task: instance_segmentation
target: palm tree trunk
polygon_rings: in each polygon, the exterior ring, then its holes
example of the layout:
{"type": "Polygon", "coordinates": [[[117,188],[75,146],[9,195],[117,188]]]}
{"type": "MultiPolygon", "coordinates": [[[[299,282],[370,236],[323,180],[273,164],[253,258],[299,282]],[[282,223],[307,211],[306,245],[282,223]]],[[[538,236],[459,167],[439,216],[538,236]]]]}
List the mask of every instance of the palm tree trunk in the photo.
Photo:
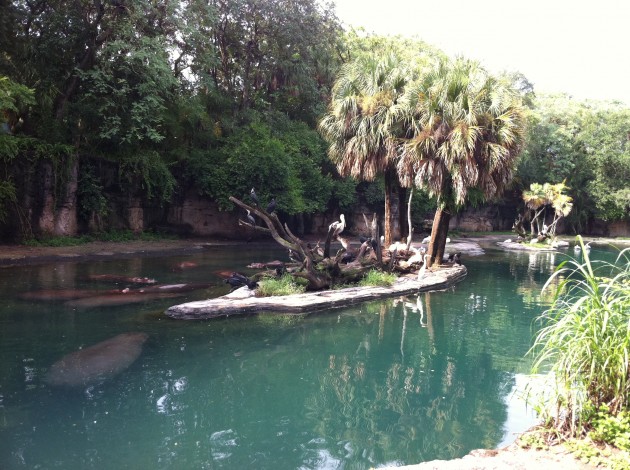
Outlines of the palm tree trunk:
{"type": "Polygon", "coordinates": [[[385,182],[385,203],[384,226],[384,246],[387,247],[392,244],[391,221],[391,186],[386,177],[385,182]]]}
{"type": "Polygon", "coordinates": [[[396,175],[392,170],[385,173],[385,213],[384,228],[385,246],[387,247],[391,245],[395,239],[400,237],[400,208],[398,190],[398,185],[395,184],[396,179],[396,175]]]}
{"type": "Polygon", "coordinates": [[[428,265],[430,267],[434,264],[440,264],[443,258],[448,230],[451,214],[447,209],[438,208],[435,215],[432,227],[431,240],[428,249],[429,260],[428,265]]]}

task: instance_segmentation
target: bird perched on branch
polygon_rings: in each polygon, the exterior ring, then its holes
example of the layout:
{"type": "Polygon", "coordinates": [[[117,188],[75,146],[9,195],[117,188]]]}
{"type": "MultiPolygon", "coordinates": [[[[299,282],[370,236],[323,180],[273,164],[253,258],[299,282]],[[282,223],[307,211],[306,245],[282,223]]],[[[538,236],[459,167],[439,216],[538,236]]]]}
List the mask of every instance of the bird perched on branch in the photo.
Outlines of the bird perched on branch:
{"type": "Polygon", "coordinates": [[[250,191],[250,197],[254,204],[254,205],[259,206],[259,200],[257,196],[254,188],[252,186],[252,188],[250,191]]]}
{"type": "Polygon", "coordinates": [[[267,213],[271,214],[275,211],[276,207],[276,202],[275,198],[272,198],[267,207],[267,213]]]}
{"type": "Polygon", "coordinates": [[[329,232],[333,231],[333,237],[338,235],[342,233],[345,228],[346,223],[344,214],[340,214],[340,221],[336,221],[334,222],[329,225],[329,232]]]}
{"type": "Polygon", "coordinates": [[[251,213],[250,210],[247,210],[247,219],[251,225],[256,225],[255,219],[251,213]]]}

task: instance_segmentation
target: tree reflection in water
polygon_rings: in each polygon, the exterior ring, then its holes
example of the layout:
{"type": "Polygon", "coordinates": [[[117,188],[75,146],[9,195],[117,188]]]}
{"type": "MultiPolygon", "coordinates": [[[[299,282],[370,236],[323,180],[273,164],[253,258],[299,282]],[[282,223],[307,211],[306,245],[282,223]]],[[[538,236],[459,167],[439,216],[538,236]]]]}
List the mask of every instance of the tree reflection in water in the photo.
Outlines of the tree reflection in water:
{"type": "Polygon", "coordinates": [[[362,339],[353,354],[330,355],[327,368],[319,373],[319,387],[311,392],[306,402],[309,419],[313,421],[316,433],[328,436],[331,442],[346,442],[352,453],[352,460],[365,464],[398,460],[420,462],[427,456],[434,458],[451,458],[480,445],[492,446],[501,436],[501,420],[497,418],[497,411],[504,407],[505,396],[510,390],[510,377],[494,370],[491,358],[480,344],[471,348],[471,340],[466,334],[446,335],[443,317],[432,315],[431,294],[420,294],[417,298],[397,299],[390,305],[375,303],[363,309],[362,316],[379,315],[377,330],[362,339]],[[400,335],[399,350],[382,348],[381,343],[391,335],[400,335]],[[402,316],[402,323],[392,322],[390,317],[402,316]],[[392,331],[389,326],[402,325],[400,331],[392,331]],[[411,323],[411,314],[419,320],[411,323]],[[435,334],[440,335],[440,341],[435,341],[435,334]]]}

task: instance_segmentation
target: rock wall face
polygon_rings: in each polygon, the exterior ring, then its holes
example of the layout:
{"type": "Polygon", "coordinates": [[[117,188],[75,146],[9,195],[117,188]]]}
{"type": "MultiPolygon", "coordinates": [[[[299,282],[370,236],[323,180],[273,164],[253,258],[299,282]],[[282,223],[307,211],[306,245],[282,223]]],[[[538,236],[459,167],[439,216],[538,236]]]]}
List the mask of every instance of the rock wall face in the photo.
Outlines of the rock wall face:
{"type": "Polygon", "coordinates": [[[596,219],[588,226],[588,234],[592,235],[610,237],[630,237],[630,221],[617,221],[609,222],[596,219]]]}
{"type": "Polygon", "coordinates": [[[190,227],[191,234],[198,236],[221,237],[235,239],[246,239],[256,235],[254,231],[248,228],[239,226],[238,223],[239,216],[237,211],[220,211],[215,202],[197,195],[194,191],[190,191],[182,201],[181,205],[171,206],[168,213],[167,220],[168,224],[178,226],[190,227]]]}
{"type": "Polygon", "coordinates": [[[514,209],[506,206],[494,205],[489,205],[476,208],[468,208],[452,216],[449,225],[449,230],[458,230],[474,232],[501,231],[511,230],[515,217],[514,209]]]}

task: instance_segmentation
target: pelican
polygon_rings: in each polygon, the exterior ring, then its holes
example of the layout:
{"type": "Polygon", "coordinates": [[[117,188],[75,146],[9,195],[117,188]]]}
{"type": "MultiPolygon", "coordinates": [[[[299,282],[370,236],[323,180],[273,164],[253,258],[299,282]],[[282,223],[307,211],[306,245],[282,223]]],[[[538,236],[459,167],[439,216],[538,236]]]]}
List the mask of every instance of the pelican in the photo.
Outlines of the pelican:
{"type": "Polygon", "coordinates": [[[427,254],[426,253],[423,257],[423,263],[421,267],[418,272],[418,281],[419,281],[424,277],[426,270],[427,262],[427,258],[430,256],[427,254]]]}
{"type": "Polygon", "coordinates": [[[401,251],[406,250],[406,243],[400,242],[395,242],[388,247],[388,251],[392,252],[395,250],[401,251]]]}
{"type": "Polygon", "coordinates": [[[247,219],[252,225],[256,225],[255,220],[253,216],[250,211],[251,210],[247,210],[247,219]]]}
{"type": "Polygon", "coordinates": [[[344,214],[340,214],[340,221],[336,221],[330,224],[329,227],[329,232],[333,230],[333,236],[336,236],[343,232],[345,228],[346,223],[344,214]]]}

